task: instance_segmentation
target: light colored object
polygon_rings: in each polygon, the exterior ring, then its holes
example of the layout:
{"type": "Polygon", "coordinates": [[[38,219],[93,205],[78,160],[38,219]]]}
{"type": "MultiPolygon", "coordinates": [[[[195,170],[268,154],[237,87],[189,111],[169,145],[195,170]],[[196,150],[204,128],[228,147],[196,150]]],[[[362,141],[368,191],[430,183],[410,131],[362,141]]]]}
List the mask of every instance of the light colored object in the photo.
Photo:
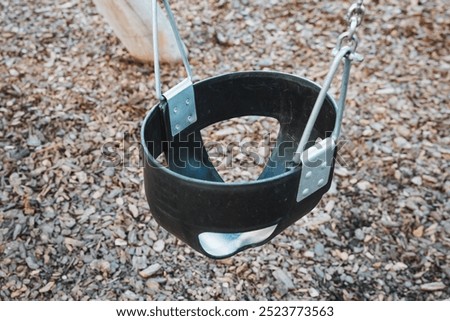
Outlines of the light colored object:
{"type": "MultiPolygon", "coordinates": [[[[135,59],[145,62],[151,62],[154,60],[152,38],[152,8],[150,0],[93,0],[99,12],[105,19],[111,27],[116,35],[135,59]]],[[[174,35],[168,20],[158,5],[158,31],[160,59],[165,62],[174,63],[182,60],[179,52],[174,35]]]]}
{"type": "Polygon", "coordinates": [[[151,265],[145,269],[139,272],[139,275],[144,278],[148,278],[152,276],[158,272],[161,268],[161,265],[158,263],[156,263],[151,265]]]}
{"type": "Polygon", "coordinates": [[[328,183],[330,175],[332,175],[332,170],[331,166],[333,162],[334,152],[336,145],[333,138],[329,137],[313,145],[303,152],[301,157],[302,165],[300,184],[297,194],[297,202],[299,202],[311,195],[319,189],[323,187],[328,183]]]}
{"type": "Polygon", "coordinates": [[[264,241],[272,235],[277,226],[275,225],[262,229],[240,233],[225,233],[205,232],[198,235],[200,244],[205,251],[209,254],[216,257],[225,257],[235,252],[245,246],[259,243],[264,241]]]}

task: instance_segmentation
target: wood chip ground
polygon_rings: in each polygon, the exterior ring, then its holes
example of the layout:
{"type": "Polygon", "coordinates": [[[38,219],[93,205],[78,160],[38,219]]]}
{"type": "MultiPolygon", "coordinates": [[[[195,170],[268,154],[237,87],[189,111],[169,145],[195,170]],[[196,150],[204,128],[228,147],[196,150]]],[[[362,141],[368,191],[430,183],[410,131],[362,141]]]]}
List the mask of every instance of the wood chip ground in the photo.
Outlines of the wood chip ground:
{"type": "MultiPolygon", "coordinates": [[[[450,107],[450,14],[448,1],[371,1],[367,3],[367,15],[360,29],[360,52],[366,60],[353,66],[343,130],[343,142],[332,188],[314,211],[267,244],[221,261],[210,260],[195,252],[160,227],[152,217],[144,195],[138,145],[140,125],[145,115],[155,103],[153,66],[135,63],[95,9],[91,1],[40,1],[0,0],[0,300],[274,300],[278,299],[351,300],[441,300],[450,298],[450,107]]],[[[189,53],[196,80],[231,71],[268,69],[297,74],[322,83],[332,58],[331,53],[337,37],[346,27],[343,17],[351,1],[229,0],[185,0],[171,2],[189,53]]],[[[248,139],[260,141],[277,127],[272,120],[246,119],[220,124],[204,133],[211,139],[248,139]],[[226,132],[233,125],[236,132],[226,132]]],[[[252,168],[224,167],[222,173],[228,181],[253,179],[259,170],[255,163],[252,168]]],[[[166,90],[182,78],[181,66],[162,65],[162,79],[166,90]]]]}

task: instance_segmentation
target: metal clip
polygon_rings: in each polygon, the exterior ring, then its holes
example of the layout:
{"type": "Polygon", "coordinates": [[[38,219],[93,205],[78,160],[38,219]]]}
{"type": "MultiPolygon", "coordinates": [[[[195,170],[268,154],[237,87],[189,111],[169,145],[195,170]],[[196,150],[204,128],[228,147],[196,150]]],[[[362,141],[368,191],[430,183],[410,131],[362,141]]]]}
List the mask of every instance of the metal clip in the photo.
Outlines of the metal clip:
{"type": "Polygon", "coordinates": [[[330,177],[334,154],[334,150],[336,146],[333,137],[328,137],[303,152],[300,158],[302,166],[301,176],[297,196],[297,202],[299,202],[316,192],[327,184],[330,177]]]}
{"type": "Polygon", "coordinates": [[[362,0],[358,0],[357,2],[352,4],[348,10],[347,15],[347,19],[350,25],[352,21],[352,17],[356,17],[356,27],[360,26],[364,17],[365,13],[365,7],[362,0]]]}
{"type": "Polygon", "coordinates": [[[169,112],[170,125],[172,134],[174,136],[189,126],[197,120],[195,105],[195,96],[192,82],[188,79],[184,79],[183,81],[174,87],[167,91],[164,95],[167,101],[169,112]]]}

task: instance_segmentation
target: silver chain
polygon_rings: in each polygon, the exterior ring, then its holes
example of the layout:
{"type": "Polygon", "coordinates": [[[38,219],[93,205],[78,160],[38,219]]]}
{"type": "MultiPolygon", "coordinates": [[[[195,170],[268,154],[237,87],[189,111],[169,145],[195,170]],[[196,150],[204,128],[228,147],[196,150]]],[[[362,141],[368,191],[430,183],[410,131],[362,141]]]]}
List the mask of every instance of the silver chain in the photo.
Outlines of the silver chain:
{"type": "Polygon", "coordinates": [[[364,16],[365,12],[365,8],[363,4],[363,0],[358,0],[349,7],[347,14],[347,21],[350,23],[353,17],[355,17],[357,18],[358,26],[360,25],[364,16]]]}
{"type": "Polygon", "coordinates": [[[352,49],[352,54],[356,54],[356,49],[358,45],[358,39],[356,33],[358,28],[361,24],[363,20],[365,12],[365,8],[363,4],[363,0],[358,0],[350,6],[347,12],[346,19],[348,23],[348,30],[341,34],[338,38],[337,45],[335,51],[338,52],[343,45],[344,40],[346,40],[352,49]]]}

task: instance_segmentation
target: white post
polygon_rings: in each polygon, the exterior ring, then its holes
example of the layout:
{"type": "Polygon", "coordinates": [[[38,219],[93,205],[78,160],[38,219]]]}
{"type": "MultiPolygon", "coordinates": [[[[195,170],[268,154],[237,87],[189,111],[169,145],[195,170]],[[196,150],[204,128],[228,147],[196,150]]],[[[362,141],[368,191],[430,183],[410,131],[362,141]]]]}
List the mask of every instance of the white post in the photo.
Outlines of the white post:
{"type": "MultiPolygon", "coordinates": [[[[99,12],[105,19],[111,27],[116,35],[135,59],[145,62],[152,62],[154,58],[153,55],[152,32],[152,9],[150,0],[93,0],[99,12]]],[[[168,20],[158,5],[158,31],[160,60],[171,63],[181,61],[181,57],[177,47],[176,41],[168,20]]]]}

